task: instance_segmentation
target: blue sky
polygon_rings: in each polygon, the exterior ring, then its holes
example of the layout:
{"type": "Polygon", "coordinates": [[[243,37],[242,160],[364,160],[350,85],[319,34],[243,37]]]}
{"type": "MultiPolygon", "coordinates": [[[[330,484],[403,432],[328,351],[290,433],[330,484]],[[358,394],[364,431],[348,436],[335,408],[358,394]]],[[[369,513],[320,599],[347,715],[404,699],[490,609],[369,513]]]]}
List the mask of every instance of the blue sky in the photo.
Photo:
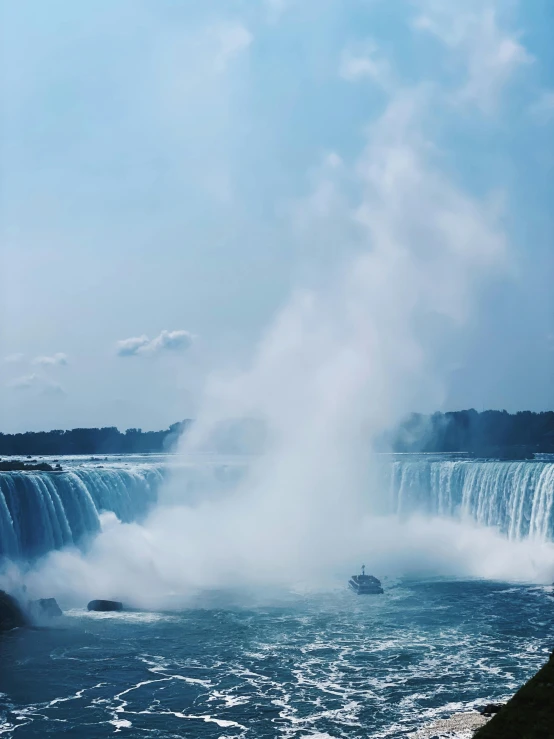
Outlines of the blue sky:
{"type": "Polygon", "coordinates": [[[553,221],[554,121],[554,52],[550,41],[554,10],[549,0],[233,0],[196,3],[175,0],[13,1],[2,0],[3,173],[0,206],[0,405],[3,431],[97,425],[160,427],[195,413],[206,377],[213,369],[241,365],[294,288],[325,284],[358,246],[356,220],[344,216],[346,202],[353,212],[364,199],[357,178],[371,128],[397,98],[417,94],[418,116],[434,166],[462,193],[497,214],[507,245],[506,257],[471,289],[471,308],[440,371],[445,385],[443,408],[549,409],[554,404],[554,225],[553,221]]]}

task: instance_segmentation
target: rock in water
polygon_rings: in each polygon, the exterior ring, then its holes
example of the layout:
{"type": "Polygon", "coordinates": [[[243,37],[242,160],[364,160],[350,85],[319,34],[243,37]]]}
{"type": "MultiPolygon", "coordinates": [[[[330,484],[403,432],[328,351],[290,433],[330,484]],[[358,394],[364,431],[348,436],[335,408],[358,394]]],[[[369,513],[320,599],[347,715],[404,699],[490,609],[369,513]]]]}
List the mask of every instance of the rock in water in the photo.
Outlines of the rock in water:
{"type": "Polygon", "coordinates": [[[101,611],[105,612],[118,611],[123,611],[123,605],[121,602],[108,600],[93,600],[89,602],[87,607],[89,611],[101,611]]]}
{"type": "Polygon", "coordinates": [[[52,618],[59,617],[63,615],[62,611],[54,598],[45,598],[32,601],[29,604],[29,610],[32,617],[37,620],[41,620],[45,618],[52,618]]]}
{"type": "Polygon", "coordinates": [[[27,620],[18,602],[10,595],[5,592],[0,590],[0,632],[27,625],[27,620]]]}

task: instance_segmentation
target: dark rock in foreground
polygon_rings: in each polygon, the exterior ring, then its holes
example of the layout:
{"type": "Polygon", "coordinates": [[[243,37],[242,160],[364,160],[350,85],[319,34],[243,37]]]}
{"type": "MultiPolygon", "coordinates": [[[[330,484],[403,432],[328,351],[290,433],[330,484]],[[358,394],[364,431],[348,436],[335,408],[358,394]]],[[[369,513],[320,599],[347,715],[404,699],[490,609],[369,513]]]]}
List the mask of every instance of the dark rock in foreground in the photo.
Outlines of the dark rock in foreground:
{"type": "Polygon", "coordinates": [[[88,603],[87,609],[90,611],[99,611],[104,612],[123,611],[123,605],[121,602],[108,600],[93,600],[88,603]]]}
{"type": "Polygon", "coordinates": [[[518,691],[493,717],[488,723],[476,732],[473,739],[552,739],[554,735],[554,654],[545,666],[518,691]]]}
{"type": "Polygon", "coordinates": [[[27,620],[17,600],[5,592],[0,590],[0,632],[9,630],[27,625],[27,620]]]}
{"type": "Polygon", "coordinates": [[[29,604],[29,611],[32,618],[36,620],[50,619],[62,616],[63,613],[57,602],[54,598],[45,598],[32,601],[29,604]]]}

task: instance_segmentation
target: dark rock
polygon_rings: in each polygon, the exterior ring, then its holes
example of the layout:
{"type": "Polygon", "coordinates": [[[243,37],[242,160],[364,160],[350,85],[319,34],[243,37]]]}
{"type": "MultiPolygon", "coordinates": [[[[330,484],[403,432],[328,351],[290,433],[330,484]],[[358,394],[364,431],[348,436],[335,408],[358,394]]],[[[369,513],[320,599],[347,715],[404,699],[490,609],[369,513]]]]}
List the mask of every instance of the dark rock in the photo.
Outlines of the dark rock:
{"type": "Polygon", "coordinates": [[[28,623],[23,611],[15,598],[5,592],[0,590],[0,631],[7,631],[15,628],[24,626],[28,623]]]}
{"type": "Polygon", "coordinates": [[[88,603],[87,609],[90,611],[101,611],[105,612],[118,611],[123,611],[123,605],[121,602],[108,600],[93,600],[88,603]]]}
{"type": "Polygon", "coordinates": [[[496,704],[492,703],[486,705],[480,709],[480,713],[485,716],[489,717],[499,712],[503,708],[504,704],[496,704]]]}
{"type": "Polygon", "coordinates": [[[29,604],[29,611],[31,616],[36,620],[43,620],[45,617],[49,619],[59,617],[63,615],[62,611],[54,598],[45,598],[32,601],[29,604]]]}
{"type": "Polygon", "coordinates": [[[0,463],[0,471],[5,471],[9,472],[16,471],[44,471],[46,472],[61,471],[62,469],[60,465],[55,468],[46,462],[28,463],[21,460],[2,460],[0,463]]]}

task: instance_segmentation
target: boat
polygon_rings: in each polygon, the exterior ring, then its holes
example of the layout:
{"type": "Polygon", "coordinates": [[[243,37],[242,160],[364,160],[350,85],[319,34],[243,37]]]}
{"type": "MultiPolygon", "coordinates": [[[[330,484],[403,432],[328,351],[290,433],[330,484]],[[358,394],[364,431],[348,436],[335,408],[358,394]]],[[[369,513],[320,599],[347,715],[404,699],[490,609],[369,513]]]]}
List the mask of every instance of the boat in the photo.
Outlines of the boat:
{"type": "Polygon", "coordinates": [[[365,574],[365,565],[362,566],[360,575],[353,575],[349,581],[349,587],[355,592],[360,595],[365,594],[381,594],[384,592],[380,581],[374,576],[365,574]]]}

